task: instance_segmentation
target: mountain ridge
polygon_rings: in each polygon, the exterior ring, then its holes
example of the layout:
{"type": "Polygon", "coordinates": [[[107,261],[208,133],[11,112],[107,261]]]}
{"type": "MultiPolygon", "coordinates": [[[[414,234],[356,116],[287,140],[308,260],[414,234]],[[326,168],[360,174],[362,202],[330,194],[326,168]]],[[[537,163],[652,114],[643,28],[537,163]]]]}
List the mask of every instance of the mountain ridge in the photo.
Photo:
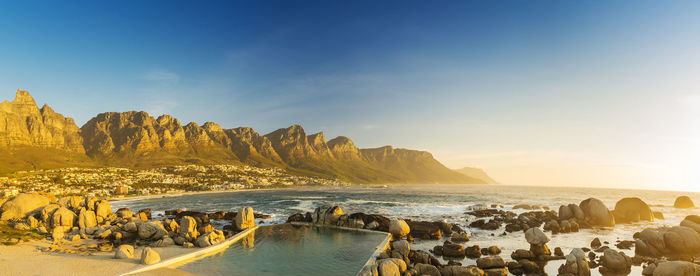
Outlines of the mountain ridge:
{"type": "Polygon", "coordinates": [[[98,114],[85,123],[82,127],[78,127],[73,119],[57,113],[46,104],[40,110],[33,97],[26,91],[18,89],[14,100],[0,102],[0,153],[7,158],[0,158],[0,173],[26,169],[58,168],[68,166],[119,166],[135,168],[144,168],[182,164],[241,164],[265,167],[278,167],[297,174],[331,177],[355,183],[445,183],[484,184],[484,180],[459,173],[444,166],[428,152],[396,148],[387,146],[371,149],[358,149],[352,140],[343,135],[327,140],[323,132],[307,134],[303,127],[297,124],[262,135],[249,126],[226,129],[213,122],[206,122],[201,126],[194,122],[182,125],[178,119],[166,114],[155,118],[144,111],[106,112],[98,114]]]}

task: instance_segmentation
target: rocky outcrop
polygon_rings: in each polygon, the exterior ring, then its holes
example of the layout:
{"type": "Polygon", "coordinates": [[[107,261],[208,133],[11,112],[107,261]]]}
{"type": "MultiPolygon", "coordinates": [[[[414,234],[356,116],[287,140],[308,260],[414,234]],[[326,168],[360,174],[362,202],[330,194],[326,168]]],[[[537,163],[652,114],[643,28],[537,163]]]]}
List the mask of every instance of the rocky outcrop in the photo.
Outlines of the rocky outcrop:
{"type": "Polygon", "coordinates": [[[574,248],[570,254],[566,256],[566,260],[565,264],[561,265],[558,270],[559,276],[591,276],[589,264],[586,258],[585,253],[582,249],[578,248],[574,248]]]}
{"type": "Polygon", "coordinates": [[[599,270],[603,275],[612,274],[620,274],[625,275],[629,274],[631,270],[632,262],[631,258],[623,252],[619,252],[612,249],[606,249],[603,256],[601,258],[601,267],[599,270]]]}
{"type": "Polygon", "coordinates": [[[149,247],[146,247],[143,251],[141,257],[141,263],[144,264],[148,265],[158,263],[161,261],[160,255],[154,250],[149,247]]]}
{"type": "Polygon", "coordinates": [[[407,235],[410,233],[410,229],[408,225],[404,220],[398,219],[392,219],[390,223],[389,229],[389,233],[390,233],[394,236],[399,238],[407,235]]]}
{"type": "Polygon", "coordinates": [[[67,118],[56,112],[47,105],[39,109],[33,97],[26,91],[18,89],[15,98],[12,102],[5,101],[0,103],[0,148],[15,148],[23,146],[27,146],[56,149],[79,153],[84,152],[82,145],[82,140],[79,129],[72,118],[67,118]]]}
{"type": "Polygon", "coordinates": [[[235,225],[237,230],[245,230],[254,227],[255,225],[254,215],[252,207],[245,207],[241,209],[240,209],[236,215],[235,221],[235,225]]]}

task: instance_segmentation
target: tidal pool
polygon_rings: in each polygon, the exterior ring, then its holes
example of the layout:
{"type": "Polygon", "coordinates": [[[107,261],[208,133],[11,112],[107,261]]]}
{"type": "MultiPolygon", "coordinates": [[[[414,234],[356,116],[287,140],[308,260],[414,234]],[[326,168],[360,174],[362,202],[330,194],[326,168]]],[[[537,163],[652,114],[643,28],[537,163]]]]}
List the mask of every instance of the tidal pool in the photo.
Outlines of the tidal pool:
{"type": "Polygon", "coordinates": [[[220,253],[189,263],[185,264],[177,269],[189,272],[207,275],[355,275],[375,251],[377,246],[384,241],[387,235],[382,233],[378,233],[301,225],[281,224],[272,226],[262,226],[241,240],[220,253]]]}

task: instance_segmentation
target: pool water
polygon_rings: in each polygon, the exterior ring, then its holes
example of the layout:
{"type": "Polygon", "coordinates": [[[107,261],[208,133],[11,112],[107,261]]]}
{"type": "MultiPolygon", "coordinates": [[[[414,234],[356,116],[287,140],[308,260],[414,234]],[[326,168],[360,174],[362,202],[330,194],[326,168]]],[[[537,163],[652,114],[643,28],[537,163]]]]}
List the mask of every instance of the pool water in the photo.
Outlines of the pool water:
{"type": "Polygon", "coordinates": [[[208,275],[350,275],[356,275],[375,251],[377,246],[385,240],[387,234],[301,225],[282,224],[271,226],[261,226],[252,233],[234,244],[222,252],[184,265],[177,269],[193,273],[208,275]]]}

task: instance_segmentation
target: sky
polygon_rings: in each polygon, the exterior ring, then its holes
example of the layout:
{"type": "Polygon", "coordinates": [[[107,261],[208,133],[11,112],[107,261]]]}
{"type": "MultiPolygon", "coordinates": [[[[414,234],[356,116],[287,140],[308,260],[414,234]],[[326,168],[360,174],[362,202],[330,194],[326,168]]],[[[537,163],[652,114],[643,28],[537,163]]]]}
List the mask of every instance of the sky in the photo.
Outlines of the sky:
{"type": "Polygon", "coordinates": [[[12,100],[17,87],[29,91],[41,106],[47,102],[55,111],[74,118],[79,126],[100,112],[144,110],[155,116],[170,113],[183,123],[215,121],[223,127],[251,126],[262,133],[301,123],[309,133],[324,131],[327,137],[349,136],[361,149],[386,145],[429,151],[449,168],[481,167],[500,183],[518,185],[547,185],[700,191],[700,6],[696,1],[69,1],[0,1],[0,100],[12,100]]]}

